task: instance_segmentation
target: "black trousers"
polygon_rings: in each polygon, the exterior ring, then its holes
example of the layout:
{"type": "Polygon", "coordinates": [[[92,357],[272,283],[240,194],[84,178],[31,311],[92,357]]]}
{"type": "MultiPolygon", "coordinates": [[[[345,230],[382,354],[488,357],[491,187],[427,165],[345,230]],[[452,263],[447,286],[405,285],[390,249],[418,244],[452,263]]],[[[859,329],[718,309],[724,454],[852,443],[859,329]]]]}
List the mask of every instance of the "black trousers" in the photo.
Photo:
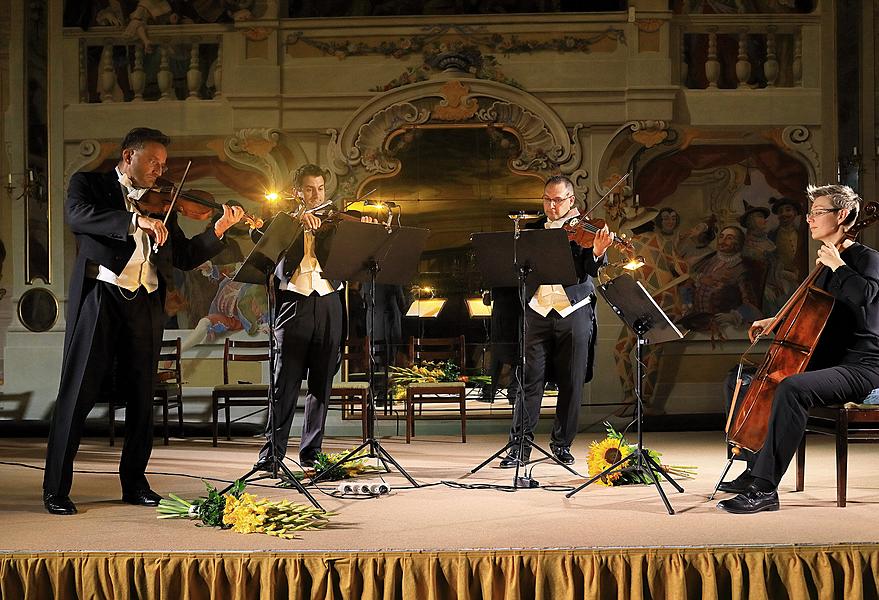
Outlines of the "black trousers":
{"type": "Polygon", "coordinates": [[[872,390],[879,387],[879,367],[862,364],[845,364],[839,366],[787,376],[778,386],[774,396],[766,440],[753,462],[752,474],[777,486],[795,454],[804,434],[809,410],[813,406],[837,405],[862,399],[872,390]]]}
{"type": "Polygon", "coordinates": [[[131,300],[132,293],[107,283],[95,281],[83,300],[79,317],[72,329],[62,368],[60,387],[52,417],[48,443],[43,488],[46,493],[69,495],[72,483],[74,459],[80,443],[85,419],[99,397],[109,369],[116,365],[116,393],[124,400],[126,408],[124,442],[120,460],[119,473],[123,492],[135,492],[149,487],[145,474],[152,448],[153,432],[153,399],[155,379],[165,317],[158,292],[149,294],[141,287],[131,300]]]}
{"type": "Polygon", "coordinates": [[[278,459],[283,459],[286,455],[291,428],[303,379],[307,378],[307,394],[305,399],[303,428],[299,448],[300,459],[312,458],[320,451],[324,434],[328,402],[338,359],[343,328],[343,307],[337,291],[322,297],[315,294],[307,296],[280,290],[274,334],[278,351],[274,368],[275,378],[273,428],[269,425],[266,431],[267,441],[260,452],[260,461],[271,457],[273,437],[278,459]]]}
{"type": "Polygon", "coordinates": [[[517,439],[523,434],[533,440],[533,431],[538,422],[547,369],[551,365],[558,384],[558,394],[555,418],[550,443],[555,446],[571,446],[577,432],[579,412],[586,373],[592,328],[592,304],[588,304],[564,318],[553,310],[545,318],[528,307],[526,311],[524,401],[516,403],[510,437],[517,439]],[[524,431],[522,425],[520,410],[524,410],[524,431]]]}

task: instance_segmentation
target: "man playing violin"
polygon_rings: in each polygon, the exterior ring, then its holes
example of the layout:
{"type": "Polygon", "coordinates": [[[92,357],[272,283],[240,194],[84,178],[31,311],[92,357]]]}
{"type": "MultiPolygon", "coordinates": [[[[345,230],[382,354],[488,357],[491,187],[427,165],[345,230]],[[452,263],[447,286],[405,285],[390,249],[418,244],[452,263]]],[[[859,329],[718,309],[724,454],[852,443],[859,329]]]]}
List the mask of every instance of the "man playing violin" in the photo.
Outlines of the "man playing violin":
{"type": "MultiPolygon", "coordinates": [[[[809,410],[812,406],[833,405],[860,400],[879,385],[879,252],[849,239],[845,233],[857,220],[860,199],[851,188],[839,184],[806,189],[812,206],[806,216],[812,238],[822,243],[817,252],[816,265],[826,267],[818,277],[816,285],[834,297],[834,305],[806,371],[788,376],[779,383],[774,394],[766,439],[756,456],[749,460],[749,468],[735,480],[721,484],[720,491],[738,493],[735,497],[720,502],[717,507],[732,513],[751,513],[779,508],[777,488],[804,435],[809,410]]],[[[774,318],[754,321],[748,333],[752,341],[771,325],[774,318]]]]}
{"type": "Polygon", "coordinates": [[[115,374],[116,392],[126,403],[125,437],[119,468],[123,501],[134,505],[156,506],[161,497],[151,490],[144,473],[152,450],[153,394],[164,325],[164,298],[173,267],[185,270],[194,268],[224,249],[223,233],[243,217],[242,207],[225,207],[223,215],[208,231],[187,239],[172,213],[167,221],[142,213],[135,203],[166,169],[168,137],[156,129],[134,128],[121,141],[121,157],[115,169],[107,173],[77,172],[70,180],[65,206],[66,219],[77,241],[78,251],[70,282],[61,378],[49,435],[43,487],[44,506],[49,513],[66,515],[78,512],[69,496],[73,473],[73,465],[86,417],[100,395],[109,373],[115,374]]]}
{"type": "MultiPolygon", "coordinates": [[[[339,364],[340,350],[346,331],[341,281],[329,280],[323,276],[322,263],[326,260],[328,250],[319,231],[323,220],[316,214],[304,211],[325,205],[325,171],[315,164],[305,164],[293,176],[293,187],[301,196],[300,218],[304,232],[294,240],[285,252],[275,271],[275,283],[278,287],[274,334],[278,351],[276,356],[274,402],[274,431],[266,429],[267,440],[254,467],[260,470],[271,471],[273,446],[278,462],[285,457],[292,424],[302,382],[307,372],[307,394],[305,398],[303,427],[299,448],[299,462],[302,467],[311,467],[321,450],[332,380],[339,364]]],[[[372,222],[376,220],[363,217],[363,221],[372,222]]]]}
{"type": "MultiPolygon", "coordinates": [[[[526,331],[524,340],[526,359],[524,382],[524,402],[516,403],[511,430],[511,440],[518,441],[522,435],[531,440],[538,420],[547,371],[553,370],[559,387],[555,419],[551,437],[551,451],[562,464],[572,464],[575,460],[569,449],[577,431],[583,384],[591,379],[596,324],[594,308],[594,285],[592,278],[598,276],[598,269],[606,263],[606,251],[613,241],[606,225],[596,231],[592,248],[585,248],[572,241],[571,250],[578,280],[574,285],[541,285],[526,291],[530,300],[525,310],[526,331]],[[520,419],[519,410],[524,410],[524,420],[520,419]]],[[[543,197],[544,217],[530,224],[529,228],[561,228],[571,219],[580,214],[571,181],[565,176],[553,176],[546,180],[543,197]]],[[[514,468],[518,462],[525,463],[529,460],[531,446],[526,444],[521,458],[519,444],[514,444],[500,463],[500,468],[514,468]]]]}

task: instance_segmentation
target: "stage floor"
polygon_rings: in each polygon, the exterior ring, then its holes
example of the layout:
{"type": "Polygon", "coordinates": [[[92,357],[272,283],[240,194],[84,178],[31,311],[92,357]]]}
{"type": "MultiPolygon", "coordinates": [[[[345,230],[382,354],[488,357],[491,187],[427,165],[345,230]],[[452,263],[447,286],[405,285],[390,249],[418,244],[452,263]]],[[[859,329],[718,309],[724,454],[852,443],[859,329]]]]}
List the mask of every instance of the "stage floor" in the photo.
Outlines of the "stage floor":
{"type": "MultiPolygon", "coordinates": [[[[719,511],[708,497],[726,461],[721,432],[646,433],[645,445],[662,453],[664,464],[698,466],[696,479],[682,481],[684,494],[664,485],[676,514],[670,517],[653,486],[589,487],[567,500],[564,488],[584,482],[556,465],[538,464],[532,473],[544,488],[511,492],[492,489],[463,489],[439,483],[510,486],[514,471],[490,466],[471,476],[467,473],[505,443],[501,435],[472,435],[465,445],[455,435],[419,437],[409,445],[397,437],[382,439],[382,445],[420,483],[433,485],[413,490],[397,472],[383,476],[394,487],[389,496],[363,500],[337,499],[316,490],[315,495],[324,508],[337,512],[328,530],[302,532],[300,539],[282,540],[259,534],[245,535],[199,527],[185,520],[157,520],[155,510],[121,504],[117,475],[119,448],[109,448],[105,438],[85,440],[77,458],[72,496],[81,513],[68,517],[47,515],[41,504],[40,489],[45,442],[41,439],[0,439],[0,552],[103,551],[424,551],[521,548],[528,549],[762,546],[854,544],[879,541],[879,522],[874,518],[879,499],[879,466],[873,445],[853,445],[849,452],[848,507],[839,509],[835,503],[835,463],[832,439],[822,436],[809,437],[805,492],[793,493],[794,467],[780,487],[781,512],[733,516],[719,511]]],[[[248,471],[258,452],[258,438],[222,442],[220,448],[212,448],[209,440],[172,440],[171,446],[156,445],[150,464],[150,481],[156,492],[193,498],[205,493],[200,477],[227,481],[248,471]]],[[[573,450],[577,459],[574,468],[585,474],[587,445],[600,434],[580,434],[573,450]]],[[[294,491],[264,485],[248,487],[256,495],[306,501],[294,491]]],[[[330,438],[324,448],[335,452],[357,445],[358,438],[330,438]]],[[[319,485],[326,493],[336,490],[337,482],[319,485]]],[[[378,475],[366,475],[361,481],[378,481],[378,475]]],[[[548,445],[545,435],[537,443],[548,445]]]]}

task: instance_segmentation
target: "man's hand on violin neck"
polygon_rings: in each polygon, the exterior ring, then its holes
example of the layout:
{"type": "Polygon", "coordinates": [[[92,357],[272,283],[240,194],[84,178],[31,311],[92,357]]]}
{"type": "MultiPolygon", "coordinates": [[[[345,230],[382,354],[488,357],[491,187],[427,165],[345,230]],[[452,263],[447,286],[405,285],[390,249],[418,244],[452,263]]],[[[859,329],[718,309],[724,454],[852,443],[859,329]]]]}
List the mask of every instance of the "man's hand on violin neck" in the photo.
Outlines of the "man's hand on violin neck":
{"type": "Polygon", "coordinates": [[[241,221],[245,214],[243,207],[230,205],[223,205],[223,216],[215,223],[214,230],[218,238],[222,238],[226,231],[231,227],[241,221]]]}
{"type": "Polygon", "coordinates": [[[168,236],[168,232],[166,226],[161,220],[142,215],[138,215],[137,220],[137,226],[144,231],[160,246],[164,244],[168,236]]]}

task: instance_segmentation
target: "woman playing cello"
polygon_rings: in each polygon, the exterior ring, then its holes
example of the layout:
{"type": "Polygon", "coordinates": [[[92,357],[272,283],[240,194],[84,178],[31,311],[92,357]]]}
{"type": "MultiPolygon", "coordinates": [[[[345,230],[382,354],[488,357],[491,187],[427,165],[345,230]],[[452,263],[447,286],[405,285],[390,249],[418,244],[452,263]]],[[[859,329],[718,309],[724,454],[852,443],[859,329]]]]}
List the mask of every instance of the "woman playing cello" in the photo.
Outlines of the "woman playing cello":
{"type": "MultiPolygon", "coordinates": [[[[849,231],[858,218],[860,199],[851,188],[839,184],[806,189],[812,206],[806,216],[812,238],[822,243],[817,252],[816,265],[821,268],[814,285],[828,293],[833,299],[833,304],[817,345],[805,371],[787,376],[779,382],[774,393],[765,441],[746,471],[735,480],[722,485],[720,491],[739,492],[735,497],[719,502],[718,507],[728,512],[744,514],[779,509],[777,487],[799,445],[805,430],[808,413],[812,406],[834,405],[860,400],[879,385],[879,252],[852,240],[849,231]]],[[[748,332],[753,341],[774,323],[778,317],[755,321],[748,332]]]]}

